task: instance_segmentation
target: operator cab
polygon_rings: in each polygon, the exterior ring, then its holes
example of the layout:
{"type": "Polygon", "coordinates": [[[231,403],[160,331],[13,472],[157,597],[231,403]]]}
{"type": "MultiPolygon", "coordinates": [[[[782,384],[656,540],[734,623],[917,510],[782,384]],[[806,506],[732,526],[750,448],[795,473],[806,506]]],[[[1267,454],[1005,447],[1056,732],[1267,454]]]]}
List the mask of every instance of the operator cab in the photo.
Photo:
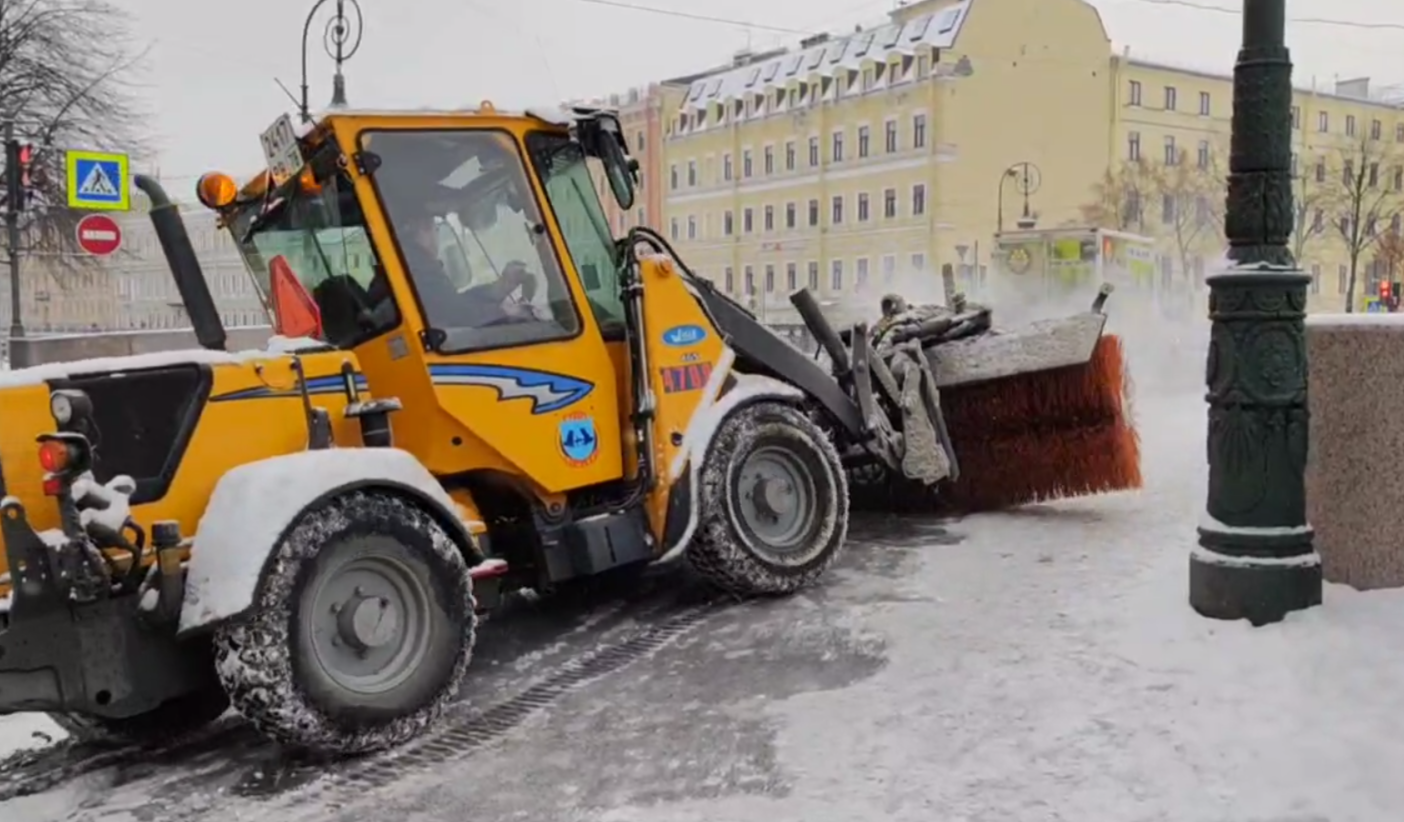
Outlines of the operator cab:
{"type": "MultiPolygon", "coordinates": [[[[570,289],[526,169],[530,161],[560,225],[576,268],[582,272],[586,302],[606,337],[622,332],[623,307],[615,278],[600,274],[617,268],[616,251],[586,165],[587,155],[609,155],[616,170],[606,172],[621,204],[632,204],[637,163],[626,157],[613,115],[580,109],[570,132],[548,120],[519,138],[509,130],[485,127],[361,128],[356,134],[356,161],[372,181],[373,195],[390,233],[407,275],[427,348],[459,351],[510,346],[572,337],[582,330],[570,289]]],[[[373,240],[357,190],[335,137],[336,121],[330,118],[293,148],[307,163],[287,173],[268,172],[240,192],[226,175],[207,174],[198,187],[202,203],[220,212],[278,326],[289,322],[278,314],[300,307],[280,301],[273,275],[279,257],[307,298],[307,307],[317,315],[315,323],[291,323],[330,345],[347,349],[400,324],[402,313],[373,240]]]]}

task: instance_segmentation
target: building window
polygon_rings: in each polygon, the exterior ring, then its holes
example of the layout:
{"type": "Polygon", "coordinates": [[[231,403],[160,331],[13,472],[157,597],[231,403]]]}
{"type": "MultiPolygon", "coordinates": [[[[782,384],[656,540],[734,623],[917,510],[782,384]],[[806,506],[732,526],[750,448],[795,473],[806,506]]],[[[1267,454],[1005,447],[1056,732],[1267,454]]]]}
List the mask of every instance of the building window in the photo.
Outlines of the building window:
{"type": "Polygon", "coordinates": [[[882,272],[884,284],[889,284],[893,282],[895,278],[895,271],[896,259],[894,255],[885,255],[882,259],[882,272]]]}
{"type": "Polygon", "coordinates": [[[1372,121],[1370,131],[1370,139],[1378,141],[1382,138],[1382,129],[1383,125],[1381,121],[1376,119],[1372,121]]]}
{"type": "Polygon", "coordinates": [[[786,263],[786,290],[792,292],[798,289],[797,272],[797,266],[795,262],[786,263]]]}
{"type": "Polygon", "coordinates": [[[1170,86],[1166,86],[1164,90],[1164,110],[1169,111],[1175,111],[1177,108],[1177,92],[1175,87],[1170,86]]]}
{"type": "Polygon", "coordinates": [[[1404,123],[1396,125],[1395,136],[1395,142],[1404,143],[1404,123]]]}
{"type": "Polygon", "coordinates": [[[1128,102],[1130,106],[1142,106],[1142,84],[1136,80],[1130,80],[1128,86],[1128,102]]]}
{"type": "Polygon", "coordinates": [[[820,287],[820,274],[819,263],[816,261],[810,261],[807,265],[807,287],[813,291],[818,291],[820,287]]]}
{"type": "Polygon", "coordinates": [[[754,229],[753,220],[753,211],[750,207],[743,210],[743,232],[747,234],[752,233],[754,229]]]}
{"type": "Polygon", "coordinates": [[[1175,218],[1176,202],[1174,194],[1162,194],[1162,223],[1166,225],[1170,225],[1174,223],[1175,218]]]}
{"type": "Polygon", "coordinates": [[[857,206],[857,217],[859,222],[864,222],[868,221],[870,217],[869,208],[869,200],[868,193],[858,193],[857,206]]]}
{"type": "Polygon", "coordinates": [[[832,291],[841,291],[843,288],[843,264],[841,260],[833,260],[831,263],[831,283],[830,287],[832,291]]]}
{"type": "Polygon", "coordinates": [[[794,141],[787,141],[785,148],[785,169],[788,171],[794,171],[796,168],[796,146],[794,141]]]}
{"type": "Polygon", "coordinates": [[[635,143],[636,151],[641,153],[647,149],[644,131],[639,131],[636,135],[635,143]]]}
{"type": "Polygon", "coordinates": [[[1211,95],[1207,92],[1199,92],[1199,114],[1202,116],[1210,116],[1211,112],[1211,95]]]}
{"type": "Polygon", "coordinates": [[[1393,187],[1396,192],[1404,191],[1404,167],[1396,166],[1393,171],[1393,187]]]}
{"type": "Polygon", "coordinates": [[[863,289],[868,285],[869,271],[869,258],[864,257],[856,259],[855,266],[855,285],[857,289],[863,289]]]}
{"type": "Polygon", "coordinates": [[[1318,115],[1318,133],[1327,133],[1329,130],[1329,113],[1325,111],[1321,111],[1318,115]]]}
{"type": "Polygon", "coordinates": [[[898,130],[896,121],[890,120],[885,123],[885,151],[888,153],[895,153],[898,149],[898,130]]]}
{"type": "Polygon", "coordinates": [[[1201,140],[1198,145],[1197,160],[1197,166],[1201,169],[1207,169],[1210,164],[1210,143],[1206,140],[1201,140]]]}
{"type": "Polygon", "coordinates": [[[926,269],[926,257],[924,253],[913,253],[910,258],[911,266],[912,270],[917,273],[923,273],[926,269]]]}
{"type": "Polygon", "coordinates": [[[689,160],[688,163],[687,173],[688,187],[694,187],[697,185],[697,166],[695,160],[689,160]]]}
{"type": "Polygon", "coordinates": [[[1139,161],[1141,157],[1140,133],[1132,131],[1128,133],[1127,140],[1127,157],[1129,161],[1139,161]]]}
{"type": "Polygon", "coordinates": [[[768,176],[773,175],[775,171],[774,156],[774,150],[773,146],[765,146],[763,152],[764,174],[768,176]]]}
{"type": "Polygon", "coordinates": [[[677,241],[680,235],[679,226],[679,222],[677,218],[672,218],[670,221],[670,235],[672,240],[677,241]]]}
{"type": "Polygon", "coordinates": [[[773,263],[765,265],[764,283],[766,293],[774,293],[775,289],[775,272],[773,263]]]}
{"type": "Polygon", "coordinates": [[[860,126],[858,130],[858,157],[861,159],[869,157],[870,151],[870,128],[867,126],[860,126]]]}
{"type": "Polygon", "coordinates": [[[1312,280],[1310,286],[1310,292],[1313,294],[1320,294],[1321,267],[1320,264],[1312,264],[1311,271],[1312,280]]]}
{"type": "Polygon", "coordinates": [[[786,217],[785,221],[787,230],[796,228],[797,218],[797,210],[796,203],[790,202],[786,204],[786,217]]]}
{"type": "Polygon", "coordinates": [[[697,239],[697,222],[695,216],[689,216],[688,219],[687,235],[689,240],[693,240],[697,239]]]}
{"type": "Polygon", "coordinates": [[[884,217],[887,219],[895,218],[897,213],[897,194],[896,189],[889,188],[884,191],[884,217]]]}
{"type": "Polygon", "coordinates": [[[913,117],[913,133],[912,148],[917,149],[924,148],[926,140],[926,114],[915,114],[913,117]]]}
{"type": "Polygon", "coordinates": [[[1175,138],[1171,136],[1164,137],[1164,161],[1165,165],[1170,166],[1176,165],[1178,160],[1178,153],[1176,147],[1175,138]]]}
{"type": "Polygon", "coordinates": [[[1354,115],[1346,115],[1345,132],[1347,136],[1355,136],[1356,132],[1356,119],[1354,115]]]}
{"type": "Polygon", "coordinates": [[[837,163],[843,160],[843,131],[837,131],[832,134],[831,151],[831,162],[837,163]]]}
{"type": "Polygon", "coordinates": [[[818,137],[810,137],[808,145],[808,163],[810,167],[817,167],[820,163],[820,143],[818,137]]]}
{"type": "Polygon", "coordinates": [[[926,206],[926,190],[924,184],[915,184],[912,189],[912,216],[920,216],[924,215],[926,206]]]}
{"type": "Polygon", "coordinates": [[[835,195],[832,199],[831,225],[840,225],[843,221],[843,199],[841,195],[835,195]]]}
{"type": "Polygon", "coordinates": [[[1315,168],[1314,176],[1317,183],[1325,183],[1327,174],[1326,164],[1324,159],[1318,158],[1315,168]]]}
{"type": "Polygon", "coordinates": [[[734,231],[734,216],[732,211],[728,210],[723,213],[723,235],[729,237],[733,235],[734,231]]]}
{"type": "Polygon", "coordinates": [[[1349,271],[1347,264],[1340,264],[1338,267],[1338,282],[1337,291],[1338,295],[1345,295],[1347,290],[1349,271]]]}
{"type": "Polygon", "coordinates": [[[742,177],[749,180],[753,175],[753,162],[752,153],[750,149],[743,150],[743,160],[742,177]]]}
{"type": "Polygon", "coordinates": [[[679,170],[677,164],[672,164],[670,167],[670,190],[676,190],[679,186],[679,170]]]}
{"type": "Polygon", "coordinates": [[[808,201],[808,226],[813,227],[818,226],[820,218],[819,199],[812,199],[808,201]]]}
{"type": "Polygon", "coordinates": [[[756,291],[753,266],[748,265],[744,267],[744,282],[745,294],[749,296],[754,295],[756,291]]]}
{"type": "Polygon", "coordinates": [[[766,232],[770,232],[774,230],[774,208],[770,205],[766,205],[764,208],[764,229],[766,232]]]}
{"type": "Polygon", "coordinates": [[[730,182],[733,178],[733,159],[731,153],[726,153],[723,157],[723,180],[730,182]]]}
{"type": "Polygon", "coordinates": [[[1301,126],[1301,107],[1296,105],[1291,107],[1291,118],[1292,128],[1295,130],[1300,130],[1301,126]]]}

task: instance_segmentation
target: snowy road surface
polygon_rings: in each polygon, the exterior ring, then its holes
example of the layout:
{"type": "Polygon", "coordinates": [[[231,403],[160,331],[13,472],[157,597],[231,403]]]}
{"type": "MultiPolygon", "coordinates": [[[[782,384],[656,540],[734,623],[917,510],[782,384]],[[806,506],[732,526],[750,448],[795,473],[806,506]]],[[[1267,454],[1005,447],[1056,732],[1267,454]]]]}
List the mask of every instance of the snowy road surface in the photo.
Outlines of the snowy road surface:
{"type": "MultiPolygon", "coordinates": [[[[276,820],[280,822],[477,820],[628,822],[976,822],[1171,822],[1394,821],[1404,805],[1404,630],[1404,595],[1328,589],[1326,606],[1264,629],[1200,620],[1186,606],[1187,556],[1203,501],[1203,401],[1189,399],[1140,402],[1149,487],[1142,493],[1044,506],[951,522],[860,522],[845,564],[825,587],[786,601],[729,606],[658,633],[689,606],[665,593],[625,607],[606,605],[564,616],[505,618],[487,645],[470,696],[479,709],[492,707],[602,643],[616,647],[654,629],[645,651],[594,678],[542,693],[536,710],[519,709],[501,734],[457,732],[442,747],[342,771],[286,767],[238,726],[217,732],[214,742],[160,756],[138,754],[33,794],[0,802],[2,822],[62,820],[276,820]]],[[[0,765],[0,796],[15,782],[0,765]]]]}

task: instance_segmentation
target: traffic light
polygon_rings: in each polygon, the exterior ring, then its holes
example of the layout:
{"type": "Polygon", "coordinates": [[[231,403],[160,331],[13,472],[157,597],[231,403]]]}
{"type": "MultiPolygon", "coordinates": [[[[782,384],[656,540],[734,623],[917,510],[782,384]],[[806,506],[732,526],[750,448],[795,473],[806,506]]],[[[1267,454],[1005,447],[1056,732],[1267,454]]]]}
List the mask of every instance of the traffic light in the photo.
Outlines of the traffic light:
{"type": "Polygon", "coordinates": [[[8,140],[5,145],[6,163],[6,188],[5,201],[16,211],[21,211],[26,207],[33,181],[32,177],[33,145],[15,140],[8,140]]]}

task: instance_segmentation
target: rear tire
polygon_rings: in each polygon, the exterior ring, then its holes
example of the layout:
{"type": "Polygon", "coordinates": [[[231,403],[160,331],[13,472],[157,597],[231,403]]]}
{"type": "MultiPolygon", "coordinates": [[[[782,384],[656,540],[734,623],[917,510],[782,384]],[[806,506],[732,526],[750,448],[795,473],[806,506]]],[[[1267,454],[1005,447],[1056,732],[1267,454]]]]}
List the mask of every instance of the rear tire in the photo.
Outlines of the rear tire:
{"type": "Polygon", "coordinates": [[[847,485],[839,456],[824,432],[800,410],[776,402],[758,402],[731,412],[712,439],[700,471],[698,527],[684,556],[701,577],[723,590],[739,596],[789,594],[815,583],[839,557],[845,540],[848,517],[847,485]]]}
{"type": "Polygon", "coordinates": [[[357,490],[308,511],[280,540],[251,615],[216,631],[217,672],[235,707],[267,736],[288,747],[323,755],[359,754],[402,744],[432,726],[456,697],[471,657],[477,625],[470,576],[459,547],[430,514],[399,495],[357,490]]]}
{"type": "Polygon", "coordinates": [[[72,713],[50,713],[49,717],[78,743],[120,744],[158,744],[174,741],[207,725],[222,715],[230,706],[229,699],[216,683],[208,688],[167,701],[149,712],[119,719],[72,713]]]}

